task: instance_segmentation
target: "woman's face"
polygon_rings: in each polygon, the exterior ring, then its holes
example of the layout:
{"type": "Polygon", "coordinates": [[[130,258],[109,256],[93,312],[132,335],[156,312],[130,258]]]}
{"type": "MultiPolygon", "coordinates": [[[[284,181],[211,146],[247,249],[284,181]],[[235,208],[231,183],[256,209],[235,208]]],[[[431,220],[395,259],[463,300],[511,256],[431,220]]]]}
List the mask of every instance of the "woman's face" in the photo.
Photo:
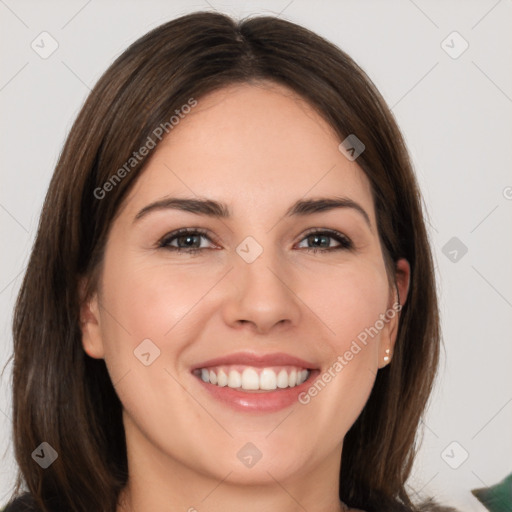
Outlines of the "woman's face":
{"type": "MultiPolygon", "coordinates": [[[[91,357],[103,358],[123,407],[129,457],[160,476],[171,471],[189,472],[237,482],[268,482],[339,468],[343,437],[365,406],[379,368],[385,365],[386,349],[392,349],[398,323],[395,287],[390,288],[380,244],[369,182],[361,169],[337,148],[341,141],[321,117],[286,88],[268,83],[260,85],[235,85],[202,98],[158,146],[125,202],[109,233],[98,291],[84,309],[83,347],[91,357]],[[321,199],[339,201],[339,205],[317,202],[321,199]],[[172,234],[187,227],[191,233],[172,234]]],[[[402,304],[407,294],[408,265],[400,261],[398,283],[402,304]]]]}

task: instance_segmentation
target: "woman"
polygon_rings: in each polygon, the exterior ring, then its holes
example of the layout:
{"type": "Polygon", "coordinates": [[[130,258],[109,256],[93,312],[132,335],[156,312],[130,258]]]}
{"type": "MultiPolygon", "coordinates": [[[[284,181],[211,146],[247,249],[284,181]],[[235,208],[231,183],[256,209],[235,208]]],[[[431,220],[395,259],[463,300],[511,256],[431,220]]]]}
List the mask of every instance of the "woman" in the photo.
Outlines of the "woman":
{"type": "MultiPolygon", "coordinates": [[[[20,471],[14,498],[25,484],[29,492],[8,507],[9,511],[28,503],[31,510],[126,511],[166,510],[393,511],[417,511],[404,486],[413,464],[417,429],[430,393],[437,366],[440,338],[434,274],[418,189],[404,143],[388,107],[368,77],[345,53],[305,28],[269,16],[237,22],[221,14],[197,12],[162,25],[135,42],[112,64],[91,92],[68,137],[49,188],[37,236],[15,310],[13,395],[15,452],[20,471]]],[[[421,510],[436,509],[429,501],[421,510]]]]}

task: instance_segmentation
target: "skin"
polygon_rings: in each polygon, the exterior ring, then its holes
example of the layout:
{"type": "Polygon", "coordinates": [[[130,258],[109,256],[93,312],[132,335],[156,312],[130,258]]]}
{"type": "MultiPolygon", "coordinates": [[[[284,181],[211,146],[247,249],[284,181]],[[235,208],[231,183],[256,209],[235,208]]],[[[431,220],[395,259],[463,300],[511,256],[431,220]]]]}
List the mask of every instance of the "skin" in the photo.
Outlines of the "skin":
{"type": "MultiPolygon", "coordinates": [[[[259,512],[263,510],[329,512],[343,510],[337,494],[343,438],[365,405],[379,369],[386,365],[386,348],[392,352],[400,316],[396,314],[308,405],[298,404],[275,413],[239,413],[209,397],[189,370],[196,363],[242,350],[263,353],[283,352],[311,361],[324,370],[347,351],[358,334],[374,324],[396,302],[396,288],[389,285],[379,238],[369,182],[361,169],[338,150],[340,139],[323,119],[289,89],[266,82],[231,86],[200,99],[197,106],[177,125],[154,151],[149,163],[122,206],[109,232],[98,289],[82,306],[83,349],[91,358],[103,358],[123,406],[130,478],[117,511],[170,510],[221,512],[234,511],[259,512]],[[154,211],[134,222],[135,216],[144,206],[168,196],[209,198],[227,203],[233,216],[223,219],[168,209],[154,211]],[[369,214],[370,226],[354,208],[342,208],[291,219],[282,215],[298,199],[336,196],[351,198],[369,214]],[[184,227],[205,229],[213,236],[197,238],[203,251],[192,255],[154,247],[165,234],[184,227]],[[306,248],[322,247],[304,233],[311,228],[338,230],[352,240],[355,249],[313,253],[306,248]],[[144,366],[132,352],[147,337],[162,351],[150,366],[144,366]],[[263,248],[263,253],[250,265],[234,250],[249,235],[263,248]],[[252,468],[245,467],[235,455],[249,441],[263,454],[252,468]]],[[[407,297],[410,270],[406,260],[398,261],[396,278],[402,305],[407,297]]],[[[341,244],[328,236],[324,242],[332,248],[341,244]]]]}

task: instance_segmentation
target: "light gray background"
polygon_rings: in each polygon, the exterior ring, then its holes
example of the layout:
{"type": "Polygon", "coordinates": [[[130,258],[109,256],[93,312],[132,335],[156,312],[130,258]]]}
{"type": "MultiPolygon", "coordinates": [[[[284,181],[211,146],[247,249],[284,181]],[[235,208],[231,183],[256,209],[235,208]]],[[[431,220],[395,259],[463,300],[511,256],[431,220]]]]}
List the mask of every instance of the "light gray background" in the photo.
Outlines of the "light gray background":
{"type": "MultiPolygon", "coordinates": [[[[130,43],[154,27],[180,15],[200,9],[216,9],[239,17],[254,13],[272,13],[301,24],[321,34],[349,53],[367,72],[387,100],[405,136],[424,195],[437,267],[445,347],[441,373],[425,423],[424,437],[410,485],[423,494],[429,494],[466,512],[485,510],[468,491],[473,488],[495,484],[512,471],[512,344],[510,335],[512,324],[512,0],[450,1],[405,0],[383,1],[222,1],[30,1],[0,0],[0,37],[2,52],[0,67],[1,159],[0,219],[2,234],[0,277],[0,364],[4,365],[12,350],[11,318],[13,306],[35,233],[43,198],[67,132],[88,93],[104,70],[130,43]],[[60,46],[48,59],[42,59],[30,46],[43,30],[49,32],[60,46]],[[460,57],[453,59],[440,44],[455,30],[470,44],[460,57]],[[444,245],[455,236],[469,249],[453,263],[443,252],[444,245]],[[466,450],[470,457],[455,470],[447,464],[459,465],[466,450]]],[[[0,406],[0,504],[5,502],[15,476],[11,442],[10,364],[1,383],[0,406]]],[[[453,36],[446,41],[452,53],[463,47],[453,36]]]]}

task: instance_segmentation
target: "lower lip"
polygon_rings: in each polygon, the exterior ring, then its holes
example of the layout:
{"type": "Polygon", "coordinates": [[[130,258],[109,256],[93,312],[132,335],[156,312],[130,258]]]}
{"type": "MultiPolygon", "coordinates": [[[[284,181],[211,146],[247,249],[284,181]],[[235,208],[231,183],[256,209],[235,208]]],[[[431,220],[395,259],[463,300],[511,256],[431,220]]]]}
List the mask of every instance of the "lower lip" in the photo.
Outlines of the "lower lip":
{"type": "Polygon", "coordinates": [[[200,377],[194,376],[194,377],[212,397],[238,411],[253,412],[275,412],[286,408],[298,402],[298,396],[309,388],[320,372],[312,369],[309,378],[303,383],[292,388],[279,389],[272,391],[257,392],[253,391],[248,392],[240,391],[226,386],[222,387],[204,382],[200,377]]]}

